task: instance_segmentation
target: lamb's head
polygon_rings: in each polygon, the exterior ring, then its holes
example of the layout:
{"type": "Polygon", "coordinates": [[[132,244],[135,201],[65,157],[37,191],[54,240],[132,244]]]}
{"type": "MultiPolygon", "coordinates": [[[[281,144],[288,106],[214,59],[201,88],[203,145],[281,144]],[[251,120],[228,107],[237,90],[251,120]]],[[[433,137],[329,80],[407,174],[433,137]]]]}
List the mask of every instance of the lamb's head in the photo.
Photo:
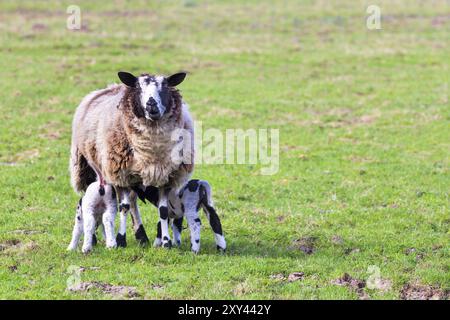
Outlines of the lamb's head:
{"type": "Polygon", "coordinates": [[[153,121],[157,121],[161,119],[166,115],[170,114],[171,109],[173,102],[173,89],[184,80],[186,73],[182,72],[174,74],[168,77],[160,75],[156,76],[155,75],[143,74],[141,76],[137,77],[127,72],[119,72],[118,75],[121,81],[127,86],[133,89],[138,96],[134,112],[139,117],[145,117],[145,118],[153,121]]]}

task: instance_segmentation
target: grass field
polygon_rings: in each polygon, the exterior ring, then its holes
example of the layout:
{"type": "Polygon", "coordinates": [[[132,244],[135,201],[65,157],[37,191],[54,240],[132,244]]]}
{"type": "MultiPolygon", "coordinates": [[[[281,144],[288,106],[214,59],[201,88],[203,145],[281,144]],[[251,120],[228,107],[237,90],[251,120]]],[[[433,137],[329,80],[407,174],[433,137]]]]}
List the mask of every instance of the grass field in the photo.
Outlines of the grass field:
{"type": "MultiPolygon", "coordinates": [[[[446,1],[376,1],[382,12],[381,30],[367,30],[366,23],[368,2],[362,1],[197,1],[110,1],[82,1],[44,2],[7,0],[0,3],[0,173],[2,209],[0,216],[0,298],[27,299],[353,299],[447,298],[450,289],[449,214],[449,124],[448,81],[450,10],[446,1]],[[118,81],[116,73],[120,70],[169,74],[182,69],[191,72],[180,88],[196,120],[203,122],[204,128],[216,128],[224,132],[230,128],[278,128],[280,133],[280,163],[277,175],[261,176],[256,165],[197,165],[194,177],[210,181],[229,247],[225,255],[216,254],[212,232],[203,215],[202,250],[196,257],[189,250],[188,232],[184,232],[182,248],[169,250],[138,247],[130,229],[127,249],[107,250],[101,242],[90,255],[65,251],[70,239],[77,196],[70,187],[68,169],[72,114],[86,93],[118,81]],[[66,29],[67,7],[73,3],[81,8],[82,30],[74,31],[66,29]],[[76,291],[66,290],[68,284],[78,273],[86,288],[76,291]]],[[[155,236],[156,209],[142,204],[144,224],[151,239],[155,236]]]]}

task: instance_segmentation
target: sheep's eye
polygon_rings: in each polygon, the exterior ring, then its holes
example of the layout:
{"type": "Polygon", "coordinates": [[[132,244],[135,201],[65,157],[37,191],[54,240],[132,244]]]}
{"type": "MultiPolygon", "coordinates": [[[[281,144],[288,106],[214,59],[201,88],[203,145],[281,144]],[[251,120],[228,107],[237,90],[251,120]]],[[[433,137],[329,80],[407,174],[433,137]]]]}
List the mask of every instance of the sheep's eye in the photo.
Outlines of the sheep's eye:
{"type": "Polygon", "coordinates": [[[161,91],[160,92],[160,96],[162,101],[164,105],[167,105],[169,101],[169,97],[170,97],[169,91],[167,87],[163,87],[161,91]]]}

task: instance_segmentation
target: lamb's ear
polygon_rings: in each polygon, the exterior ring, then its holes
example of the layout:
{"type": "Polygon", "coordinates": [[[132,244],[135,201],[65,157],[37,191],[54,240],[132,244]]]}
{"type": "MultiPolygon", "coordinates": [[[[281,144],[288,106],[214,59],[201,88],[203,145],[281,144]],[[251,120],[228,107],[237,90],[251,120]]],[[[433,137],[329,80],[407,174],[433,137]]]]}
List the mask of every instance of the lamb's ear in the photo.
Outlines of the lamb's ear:
{"type": "Polygon", "coordinates": [[[123,83],[129,87],[136,87],[137,82],[137,78],[133,75],[131,73],[120,71],[119,73],[118,71],[118,76],[122,83],[123,83]]]}
{"type": "Polygon", "coordinates": [[[186,76],[186,74],[185,72],[181,72],[172,75],[167,78],[167,82],[169,86],[174,87],[182,83],[186,76]]]}

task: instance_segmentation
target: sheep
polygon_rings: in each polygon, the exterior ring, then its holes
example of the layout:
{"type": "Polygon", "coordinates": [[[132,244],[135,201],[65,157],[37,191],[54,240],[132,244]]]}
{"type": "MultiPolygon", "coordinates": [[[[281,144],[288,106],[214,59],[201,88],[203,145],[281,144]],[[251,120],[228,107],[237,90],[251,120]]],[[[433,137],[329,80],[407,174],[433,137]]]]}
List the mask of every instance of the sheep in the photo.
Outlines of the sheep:
{"type": "MultiPolygon", "coordinates": [[[[185,215],[187,220],[190,231],[191,249],[194,253],[198,253],[200,249],[200,237],[201,221],[199,217],[198,211],[202,208],[208,219],[214,234],[217,250],[224,253],[226,249],[226,242],[222,230],[222,226],[213,204],[211,187],[208,181],[192,179],[188,183],[178,190],[173,187],[168,194],[169,216],[175,242],[177,246],[181,246],[181,238],[183,218],[185,215]]],[[[142,201],[148,200],[157,207],[159,193],[157,188],[151,186],[144,188],[136,188],[134,189],[142,201]]],[[[157,223],[157,235],[154,242],[154,247],[160,247],[164,239],[161,231],[161,222],[157,223]]],[[[121,228],[126,228],[122,225],[121,228]]]]}
{"type": "Polygon", "coordinates": [[[99,181],[92,183],[88,186],[84,195],[79,201],[76,212],[75,218],[75,222],[72,234],[72,239],[67,250],[74,250],[77,248],[81,235],[84,234],[82,253],[89,253],[92,249],[92,245],[96,244],[97,240],[95,235],[95,231],[98,226],[103,226],[103,231],[106,242],[106,247],[111,248],[115,247],[116,243],[114,235],[114,222],[117,211],[117,202],[115,190],[111,185],[102,186],[99,181]]]}
{"type": "MultiPolygon", "coordinates": [[[[72,126],[72,137],[70,163],[71,183],[76,192],[84,192],[89,184],[98,179],[100,185],[112,184],[118,193],[121,215],[126,215],[129,211],[132,217],[136,239],[144,246],[149,241],[142,223],[136,200],[136,194],[130,189],[138,185],[159,187],[159,198],[158,209],[163,237],[163,247],[170,247],[171,243],[168,228],[167,190],[182,185],[189,179],[194,167],[193,158],[193,123],[187,107],[176,87],[185,79],[186,73],[177,73],[168,77],[145,74],[137,77],[127,72],[118,72],[122,84],[113,84],[104,89],[92,92],[83,99],[75,113],[72,126]],[[182,158],[174,158],[174,151],[182,151],[182,158]]],[[[125,235],[118,233],[119,246],[126,246],[125,235]]]]}

